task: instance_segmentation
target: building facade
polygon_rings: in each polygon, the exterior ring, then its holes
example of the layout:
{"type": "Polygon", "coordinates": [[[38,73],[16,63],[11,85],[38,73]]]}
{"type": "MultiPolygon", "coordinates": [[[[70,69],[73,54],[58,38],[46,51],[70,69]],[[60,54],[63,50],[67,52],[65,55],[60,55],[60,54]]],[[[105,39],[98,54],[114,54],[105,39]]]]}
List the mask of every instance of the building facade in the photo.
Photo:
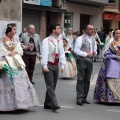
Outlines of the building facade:
{"type": "Polygon", "coordinates": [[[21,19],[22,15],[22,4],[21,0],[0,0],[0,26],[1,30],[0,32],[0,36],[1,38],[3,34],[2,32],[4,31],[1,31],[5,28],[6,24],[11,23],[16,23],[17,27],[17,30],[18,36],[21,31],[21,29],[22,25],[21,27],[22,21],[21,19]]]}
{"type": "Polygon", "coordinates": [[[72,27],[74,31],[78,31],[82,32],[83,27],[87,24],[92,24],[96,27],[95,28],[97,31],[102,29],[103,25],[103,21],[102,14],[104,6],[108,4],[108,0],[63,0],[63,8],[67,10],[67,13],[65,13],[64,18],[64,28],[66,32],[70,26],[71,27],[72,27]]]}
{"type": "Polygon", "coordinates": [[[103,20],[103,24],[104,28],[108,30],[113,29],[120,28],[120,0],[109,0],[109,5],[104,7],[103,20]]]}
{"type": "Polygon", "coordinates": [[[65,11],[66,10],[62,9],[62,4],[61,0],[33,0],[41,3],[36,4],[30,0],[24,0],[23,3],[22,15],[23,13],[22,20],[22,27],[25,28],[23,27],[28,27],[29,24],[34,24],[36,29],[36,33],[40,34],[40,35],[42,41],[45,37],[49,35],[48,31],[48,27],[50,23],[55,22],[60,23],[58,24],[62,25],[63,17],[63,15],[65,11]],[[41,4],[42,1],[42,6],[41,4]]]}
{"type": "MultiPolygon", "coordinates": [[[[55,22],[59,23],[64,29],[65,33],[68,29],[68,28],[72,27],[74,31],[79,31],[81,32],[85,24],[93,24],[95,27],[97,31],[102,29],[105,24],[105,21],[103,25],[104,18],[103,20],[103,9],[106,4],[108,4],[108,0],[0,0],[0,28],[2,28],[4,27],[6,23],[14,22],[17,24],[17,28],[18,36],[20,32],[21,34],[22,29],[20,28],[28,27],[29,24],[34,24],[36,28],[36,33],[40,34],[41,38],[41,40],[45,38],[45,37],[49,35],[48,31],[48,27],[50,23],[55,22]]],[[[111,23],[111,27],[114,26],[114,28],[119,25],[119,21],[115,22],[117,21],[111,23]]],[[[108,7],[105,7],[104,11],[106,12],[108,11],[108,7]]],[[[117,0],[115,1],[120,1],[118,0],[117,0]]],[[[1,32],[0,35],[1,37],[1,32]]]]}

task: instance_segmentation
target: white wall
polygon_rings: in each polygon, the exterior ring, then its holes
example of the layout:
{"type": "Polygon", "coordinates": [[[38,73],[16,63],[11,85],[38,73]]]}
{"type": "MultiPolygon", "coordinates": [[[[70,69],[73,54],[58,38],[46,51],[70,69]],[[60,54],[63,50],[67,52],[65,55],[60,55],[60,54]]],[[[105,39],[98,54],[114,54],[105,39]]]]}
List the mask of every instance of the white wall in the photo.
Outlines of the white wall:
{"type": "Polygon", "coordinates": [[[73,31],[76,31],[74,32],[79,31],[80,27],[80,13],[74,13],[73,16],[73,31]]]}
{"type": "Polygon", "coordinates": [[[67,3],[64,4],[64,9],[68,10],[66,11],[69,12],[73,13],[73,30],[75,31],[79,31],[80,27],[80,14],[84,14],[92,16],[90,18],[90,24],[93,24],[95,27],[96,28],[99,30],[101,30],[102,24],[102,16],[100,12],[101,12],[101,9],[100,8],[85,6],[83,6],[79,4],[80,5],[75,4],[67,3]]]}
{"type": "Polygon", "coordinates": [[[16,23],[17,27],[17,35],[19,35],[20,34],[22,30],[21,29],[21,22],[15,21],[4,21],[0,20],[0,39],[4,34],[4,30],[7,24],[12,23],[16,23]]]}
{"type": "Polygon", "coordinates": [[[97,28],[97,32],[98,31],[102,30],[100,29],[104,27],[103,26],[102,20],[103,22],[102,17],[102,13],[101,13],[99,14],[98,14],[90,16],[90,24],[94,25],[95,29],[97,28]]]}

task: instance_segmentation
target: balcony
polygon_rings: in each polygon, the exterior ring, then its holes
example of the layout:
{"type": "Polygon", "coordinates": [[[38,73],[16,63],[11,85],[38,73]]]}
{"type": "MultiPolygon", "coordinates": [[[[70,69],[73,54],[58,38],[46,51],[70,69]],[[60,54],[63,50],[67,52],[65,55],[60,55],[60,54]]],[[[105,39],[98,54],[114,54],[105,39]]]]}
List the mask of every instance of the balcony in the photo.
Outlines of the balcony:
{"type": "Polygon", "coordinates": [[[67,0],[65,1],[71,2],[75,2],[89,5],[102,6],[108,5],[108,0],[67,0]]]}

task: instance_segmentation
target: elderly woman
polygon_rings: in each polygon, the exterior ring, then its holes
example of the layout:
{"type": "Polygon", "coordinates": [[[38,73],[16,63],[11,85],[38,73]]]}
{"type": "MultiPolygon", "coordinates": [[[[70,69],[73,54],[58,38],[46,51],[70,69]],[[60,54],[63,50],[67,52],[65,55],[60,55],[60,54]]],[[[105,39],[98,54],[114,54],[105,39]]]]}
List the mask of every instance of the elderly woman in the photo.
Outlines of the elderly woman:
{"type": "Polygon", "coordinates": [[[99,73],[95,88],[94,95],[94,100],[96,100],[100,102],[107,102],[120,103],[120,30],[118,29],[116,29],[113,34],[114,38],[109,47],[108,50],[106,50],[104,54],[105,60],[105,61],[102,66],[99,73]]]}
{"type": "Polygon", "coordinates": [[[31,107],[39,105],[38,99],[34,88],[32,84],[30,82],[27,74],[25,69],[25,65],[21,57],[23,53],[20,42],[19,41],[16,37],[14,37],[16,33],[16,25],[14,24],[8,24],[5,32],[6,36],[0,41],[0,54],[1,52],[0,59],[0,71],[1,69],[0,78],[0,111],[11,111],[19,109],[27,109],[31,107]]]}

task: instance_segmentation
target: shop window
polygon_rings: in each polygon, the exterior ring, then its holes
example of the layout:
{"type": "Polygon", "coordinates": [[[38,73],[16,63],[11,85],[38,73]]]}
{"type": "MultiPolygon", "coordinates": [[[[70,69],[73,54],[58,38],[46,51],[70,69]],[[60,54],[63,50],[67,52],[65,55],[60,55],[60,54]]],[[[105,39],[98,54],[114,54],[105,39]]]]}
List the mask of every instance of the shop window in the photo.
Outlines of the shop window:
{"type": "Polygon", "coordinates": [[[73,14],[71,13],[67,13],[66,15],[65,13],[64,20],[64,30],[66,34],[68,30],[68,29],[73,27],[73,14]]]}

